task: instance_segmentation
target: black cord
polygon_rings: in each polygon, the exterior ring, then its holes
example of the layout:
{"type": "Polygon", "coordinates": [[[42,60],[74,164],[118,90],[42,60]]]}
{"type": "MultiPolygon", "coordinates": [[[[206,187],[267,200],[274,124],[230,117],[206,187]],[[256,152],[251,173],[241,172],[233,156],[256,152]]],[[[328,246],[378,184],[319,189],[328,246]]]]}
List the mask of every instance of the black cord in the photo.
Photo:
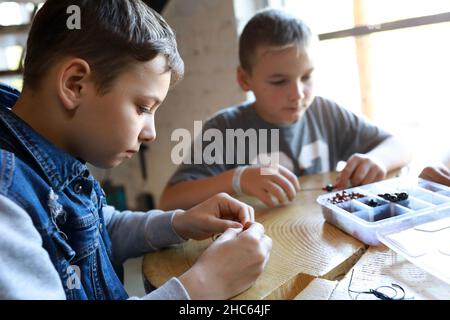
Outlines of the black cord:
{"type": "Polygon", "coordinates": [[[357,291],[353,290],[350,288],[352,283],[354,270],[353,268],[351,275],[350,281],[348,286],[348,290],[349,296],[353,299],[357,300],[359,295],[364,294],[371,294],[381,300],[404,300],[405,298],[405,291],[400,285],[392,283],[391,286],[381,286],[375,289],[370,289],[367,291],[357,291]],[[391,296],[387,295],[387,294],[380,291],[381,288],[386,288],[394,291],[395,295],[391,296]],[[350,293],[355,293],[357,294],[355,298],[352,297],[350,293]],[[402,295],[398,297],[397,297],[400,293],[402,295]],[[399,291],[396,290],[399,289],[399,291]]]}

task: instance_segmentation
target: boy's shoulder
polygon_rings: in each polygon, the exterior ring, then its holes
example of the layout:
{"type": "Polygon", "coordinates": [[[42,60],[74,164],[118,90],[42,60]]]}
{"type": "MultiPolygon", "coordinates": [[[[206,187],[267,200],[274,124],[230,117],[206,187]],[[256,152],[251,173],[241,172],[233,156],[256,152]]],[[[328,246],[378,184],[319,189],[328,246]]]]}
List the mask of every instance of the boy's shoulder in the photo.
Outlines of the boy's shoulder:
{"type": "Polygon", "coordinates": [[[0,148],[0,194],[5,195],[9,192],[8,191],[12,184],[16,159],[15,155],[11,152],[0,148]]]}
{"type": "Polygon", "coordinates": [[[343,109],[339,104],[332,100],[321,96],[316,96],[313,101],[309,109],[313,111],[318,111],[335,112],[339,111],[343,109]]]}
{"type": "Polygon", "coordinates": [[[345,123],[354,121],[359,117],[351,111],[343,107],[334,101],[320,96],[316,96],[313,102],[306,112],[307,117],[317,120],[322,120],[328,122],[332,122],[345,123]]]}
{"type": "Polygon", "coordinates": [[[3,195],[9,198],[14,197],[13,194],[17,195],[22,194],[32,193],[33,188],[36,184],[40,184],[37,173],[28,165],[19,158],[13,152],[0,148],[0,195],[3,195]]]}
{"type": "Polygon", "coordinates": [[[228,118],[230,119],[240,117],[244,114],[248,112],[252,105],[252,102],[243,102],[243,103],[236,105],[230,106],[220,110],[207,119],[207,120],[218,118],[228,118]]]}
{"type": "Polygon", "coordinates": [[[20,92],[16,89],[12,87],[0,82],[0,106],[10,106],[14,105],[14,104],[20,95],[20,92]]]}
{"type": "Polygon", "coordinates": [[[217,112],[208,118],[207,119],[205,125],[207,127],[211,126],[216,128],[219,127],[231,127],[240,126],[244,125],[246,121],[245,119],[252,116],[253,111],[251,105],[252,107],[252,102],[245,102],[238,105],[231,106],[223,109],[217,112]]]}

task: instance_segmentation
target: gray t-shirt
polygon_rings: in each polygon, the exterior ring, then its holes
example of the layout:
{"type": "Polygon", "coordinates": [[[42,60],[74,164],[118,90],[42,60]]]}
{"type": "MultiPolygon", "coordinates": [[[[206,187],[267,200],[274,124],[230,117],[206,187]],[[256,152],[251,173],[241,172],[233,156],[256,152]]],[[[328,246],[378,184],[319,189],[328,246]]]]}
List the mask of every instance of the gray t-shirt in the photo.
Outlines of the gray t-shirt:
{"type": "Polygon", "coordinates": [[[213,176],[241,165],[254,163],[262,155],[278,155],[274,159],[278,159],[279,163],[293,172],[298,176],[335,170],[337,163],[342,160],[346,161],[353,153],[367,153],[391,135],[368,121],[343,108],[331,101],[320,97],[316,97],[301,119],[292,124],[283,126],[271,124],[262,119],[255,111],[251,102],[225,109],[214,115],[205,122],[201,135],[196,142],[198,147],[194,149],[194,142],[182,163],[169,181],[169,186],[180,182],[205,178],[213,176]],[[239,147],[238,139],[234,139],[234,143],[230,143],[231,133],[238,128],[248,133],[247,138],[256,136],[257,142],[247,139],[244,147],[239,147]],[[278,149],[271,143],[273,133],[278,128],[278,149]],[[202,158],[201,164],[195,156],[199,149],[202,155],[211,155],[202,158]],[[222,141],[217,141],[216,137],[219,132],[223,135],[222,141]],[[222,160],[211,164],[211,157],[222,160]],[[204,136],[209,129],[215,129],[211,134],[204,136]],[[214,146],[223,146],[219,151],[214,146]]]}

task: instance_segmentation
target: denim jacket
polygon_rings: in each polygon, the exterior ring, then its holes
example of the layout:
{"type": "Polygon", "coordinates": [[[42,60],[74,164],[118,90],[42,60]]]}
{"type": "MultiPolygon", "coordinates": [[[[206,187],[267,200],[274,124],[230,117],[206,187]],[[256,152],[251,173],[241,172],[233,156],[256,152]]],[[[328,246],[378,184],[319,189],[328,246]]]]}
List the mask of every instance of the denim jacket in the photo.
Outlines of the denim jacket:
{"type": "MultiPolygon", "coordinates": [[[[171,223],[176,211],[167,212],[154,210],[146,212],[124,211],[120,212],[106,205],[105,196],[97,181],[90,175],[85,163],[72,157],[49,142],[13,113],[11,109],[21,93],[0,83],[0,299],[59,299],[64,297],[68,299],[124,299],[128,297],[115,271],[121,272],[121,264],[127,259],[186,241],[177,234],[171,223]]],[[[189,294],[177,278],[172,277],[166,283],[140,299],[146,300],[161,299],[190,299],[189,294]]]]}
{"type": "MultiPolygon", "coordinates": [[[[27,212],[42,239],[42,244],[59,276],[67,299],[126,299],[128,296],[116,272],[120,272],[121,266],[113,266],[112,245],[105,221],[103,210],[106,204],[105,196],[97,181],[91,176],[84,162],[69,155],[48,141],[17,116],[10,109],[19,97],[18,91],[0,84],[0,196],[5,196],[27,212]]],[[[178,297],[188,297],[185,291],[178,297]]],[[[171,242],[182,242],[181,238],[171,242]]]]}

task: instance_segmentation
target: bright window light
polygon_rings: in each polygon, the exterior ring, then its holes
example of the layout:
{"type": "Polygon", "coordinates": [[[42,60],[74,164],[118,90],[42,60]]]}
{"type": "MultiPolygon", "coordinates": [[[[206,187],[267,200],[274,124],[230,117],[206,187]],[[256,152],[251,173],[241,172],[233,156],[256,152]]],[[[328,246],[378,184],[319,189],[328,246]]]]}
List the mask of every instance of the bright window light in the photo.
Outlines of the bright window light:
{"type": "Polygon", "coordinates": [[[6,26],[11,25],[15,25],[23,23],[23,16],[21,10],[22,9],[20,4],[13,2],[2,2],[4,3],[0,3],[0,25],[6,26]]]}
{"type": "MultiPolygon", "coordinates": [[[[403,138],[409,142],[414,153],[413,170],[418,171],[422,166],[437,160],[444,154],[450,151],[449,129],[450,123],[450,81],[447,77],[450,73],[450,43],[447,38],[450,33],[450,21],[375,33],[357,39],[365,39],[366,60],[365,70],[369,70],[370,95],[373,108],[371,117],[378,125],[403,138]]],[[[316,66],[316,93],[333,100],[356,113],[362,114],[363,91],[360,86],[362,76],[359,69],[356,37],[350,36],[342,38],[320,41],[316,66]]],[[[270,0],[271,5],[285,8],[302,19],[318,34],[327,33],[349,29],[355,27],[354,0],[270,0]]],[[[400,20],[450,12],[450,0],[363,0],[365,5],[364,13],[366,25],[378,24],[400,20]]]]}

